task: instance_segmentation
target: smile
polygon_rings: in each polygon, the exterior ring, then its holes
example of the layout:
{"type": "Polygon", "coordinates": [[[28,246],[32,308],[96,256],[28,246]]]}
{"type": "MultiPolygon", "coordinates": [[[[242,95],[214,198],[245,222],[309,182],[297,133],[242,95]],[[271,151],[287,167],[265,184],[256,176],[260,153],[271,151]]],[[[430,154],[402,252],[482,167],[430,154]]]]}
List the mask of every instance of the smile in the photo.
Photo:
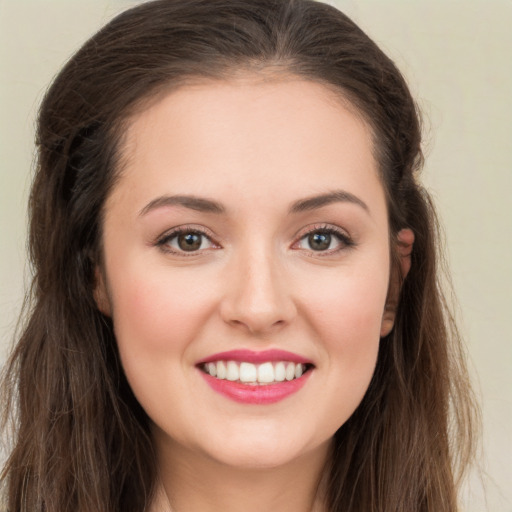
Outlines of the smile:
{"type": "Polygon", "coordinates": [[[307,359],[292,353],[280,350],[269,350],[258,352],[247,350],[237,350],[215,354],[199,362],[196,366],[211,389],[227,398],[239,403],[260,405],[276,403],[296,393],[305,385],[313,371],[314,365],[307,359]]]}
{"type": "Polygon", "coordinates": [[[266,385],[279,382],[290,381],[301,377],[308,368],[308,365],[286,361],[273,362],[269,361],[257,365],[249,362],[227,361],[212,362],[204,363],[201,368],[204,372],[217,379],[256,385],[266,385]]]}

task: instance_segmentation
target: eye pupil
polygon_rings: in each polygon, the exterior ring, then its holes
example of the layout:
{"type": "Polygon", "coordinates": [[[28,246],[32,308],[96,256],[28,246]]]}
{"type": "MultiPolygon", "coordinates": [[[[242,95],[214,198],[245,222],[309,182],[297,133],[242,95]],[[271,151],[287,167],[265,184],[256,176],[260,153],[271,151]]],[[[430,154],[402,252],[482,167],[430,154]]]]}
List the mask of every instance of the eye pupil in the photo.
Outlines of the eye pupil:
{"type": "Polygon", "coordinates": [[[321,233],[317,232],[309,235],[308,240],[310,246],[313,250],[320,251],[325,250],[329,248],[331,243],[331,235],[328,233],[321,233]]]}
{"type": "Polygon", "coordinates": [[[178,244],[180,248],[185,251],[193,251],[197,250],[201,247],[202,235],[195,233],[185,233],[187,234],[182,234],[178,236],[178,244]]]}

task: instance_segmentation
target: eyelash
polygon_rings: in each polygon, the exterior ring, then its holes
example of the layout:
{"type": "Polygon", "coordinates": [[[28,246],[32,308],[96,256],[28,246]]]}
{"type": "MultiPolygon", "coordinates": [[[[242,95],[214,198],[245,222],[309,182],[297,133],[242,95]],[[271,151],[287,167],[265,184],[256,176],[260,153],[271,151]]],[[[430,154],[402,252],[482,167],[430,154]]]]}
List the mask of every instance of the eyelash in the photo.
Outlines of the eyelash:
{"type": "Polygon", "coordinates": [[[316,251],[312,249],[305,249],[312,255],[316,257],[327,257],[342,251],[353,247],[356,245],[353,239],[344,231],[332,225],[326,224],[315,224],[302,233],[298,239],[298,241],[293,244],[294,246],[311,235],[316,233],[320,234],[333,235],[339,242],[340,246],[334,249],[323,250],[321,251],[316,251]]]}
{"type": "MultiPolygon", "coordinates": [[[[213,241],[212,233],[200,227],[183,226],[181,227],[175,228],[165,234],[157,240],[156,244],[162,251],[184,257],[188,257],[197,255],[199,251],[192,251],[188,252],[183,250],[175,250],[168,245],[170,241],[184,234],[192,234],[199,235],[208,239],[214,248],[219,248],[220,246],[213,241]]],[[[203,249],[204,251],[209,249],[203,249]]]]}
{"type": "MultiPolygon", "coordinates": [[[[210,232],[201,227],[184,226],[175,228],[158,239],[155,245],[159,247],[162,251],[184,257],[195,256],[201,251],[207,250],[211,248],[220,248],[220,245],[214,242],[210,232]],[[209,240],[213,247],[188,252],[184,250],[177,250],[173,249],[169,246],[169,242],[184,234],[199,235],[209,240]]],[[[311,249],[307,250],[316,257],[322,257],[331,255],[355,246],[355,242],[342,230],[331,225],[323,224],[319,225],[315,225],[303,232],[298,239],[292,246],[292,248],[311,235],[316,233],[330,235],[334,235],[338,240],[341,246],[334,249],[321,250],[317,251],[311,249]]]]}

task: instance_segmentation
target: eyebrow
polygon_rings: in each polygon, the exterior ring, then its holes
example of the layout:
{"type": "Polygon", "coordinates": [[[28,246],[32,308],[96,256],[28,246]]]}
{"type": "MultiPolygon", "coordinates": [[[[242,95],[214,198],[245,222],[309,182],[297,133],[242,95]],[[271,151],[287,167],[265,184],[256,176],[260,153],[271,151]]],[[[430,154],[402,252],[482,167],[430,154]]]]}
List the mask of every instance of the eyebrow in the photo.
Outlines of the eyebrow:
{"type": "MultiPolygon", "coordinates": [[[[223,205],[216,201],[191,195],[165,195],[157,198],[151,201],[139,212],[139,216],[143,216],[154,210],[162,207],[175,206],[179,206],[201,212],[220,214],[225,213],[225,209],[223,205]]],[[[298,213],[317,209],[336,202],[346,202],[358,205],[369,213],[369,209],[365,202],[356,196],[344,190],[338,190],[295,201],[290,208],[290,213],[298,213]]]]}
{"type": "Polygon", "coordinates": [[[363,208],[366,212],[370,211],[366,203],[356,196],[344,190],[337,190],[326,193],[299,200],[293,203],[290,209],[290,213],[298,213],[312,210],[320,208],[336,202],[346,202],[358,205],[363,208]]]}
{"type": "Polygon", "coordinates": [[[225,212],[225,208],[219,203],[213,200],[198,197],[190,195],[175,195],[169,196],[161,196],[151,201],[139,212],[139,216],[143,216],[149,213],[149,212],[158,208],[170,206],[180,206],[201,212],[221,214],[225,212]]]}

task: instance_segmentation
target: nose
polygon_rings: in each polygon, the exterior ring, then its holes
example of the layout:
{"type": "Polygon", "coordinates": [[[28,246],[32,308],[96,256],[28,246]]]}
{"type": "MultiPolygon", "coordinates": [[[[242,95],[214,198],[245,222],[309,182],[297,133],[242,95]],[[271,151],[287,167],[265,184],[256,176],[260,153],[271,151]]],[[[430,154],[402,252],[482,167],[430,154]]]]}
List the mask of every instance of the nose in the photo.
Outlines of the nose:
{"type": "Polygon", "coordinates": [[[222,319],[230,325],[241,329],[253,335],[266,335],[290,323],[296,314],[296,308],[292,295],[292,291],[285,274],[282,262],[268,251],[261,248],[257,251],[249,251],[239,255],[236,262],[229,269],[229,277],[226,283],[227,291],[223,298],[220,308],[222,319]]]}

